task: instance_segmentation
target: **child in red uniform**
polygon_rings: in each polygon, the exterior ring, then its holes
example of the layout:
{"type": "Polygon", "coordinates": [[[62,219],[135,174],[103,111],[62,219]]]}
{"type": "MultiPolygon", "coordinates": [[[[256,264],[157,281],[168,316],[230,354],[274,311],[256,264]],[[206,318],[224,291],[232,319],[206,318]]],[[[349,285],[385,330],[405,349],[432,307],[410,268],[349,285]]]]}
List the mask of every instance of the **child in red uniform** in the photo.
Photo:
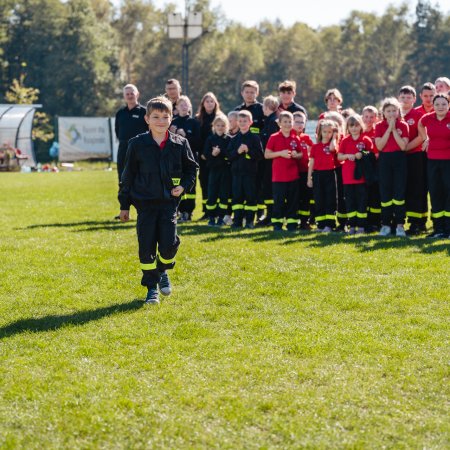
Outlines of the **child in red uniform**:
{"type": "MultiPolygon", "coordinates": [[[[337,160],[337,152],[335,155],[335,163],[336,185],[337,198],[336,207],[338,226],[335,231],[345,231],[345,227],[347,223],[347,217],[344,196],[344,192],[342,176],[342,163],[337,160]]],[[[338,128],[337,145],[338,145],[344,136],[345,130],[345,120],[342,114],[336,111],[329,111],[323,114],[326,120],[332,120],[337,124],[338,128]]]]}
{"type": "Polygon", "coordinates": [[[435,86],[432,83],[428,82],[422,85],[419,95],[422,102],[422,104],[414,109],[418,110],[422,115],[423,115],[434,111],[433,106],[433,99],[436,92],[435,86]]]}
{"type": "Polygon", "coordinates": [[[379,177],[382,215],[382,226],[380,232],[380,236],[387,236],[391,234],[391,227],[396,226],[396,236],[405,238],[406,234],[404,228],[405,214],[406,210],[405,205],[406,180],[407,174],[406,148],[409,141],[408,134],[409,132],[407,123],[401,120],[400,115],[400,104],[396,98],[385,98],[382,103],[382,112],[384,119],[375,126],[375,142],[379,153],[379,177]]]}
{"type": "MultiPolygon", "coordinates": [[[[338,89],[334,88],[328,90],[325,95],[324,100],[325,104],[327,107],[327,112],[340,112],[342,105],[343,101],[343,97],[341,93],[338,89]]],[[[325,112],[322,112],[319,116],[319,120],[325,118],[325,112]]]]}
{"type": "Polygon", "coordinates": [[[307,186],[313,188],[316,216],[316,221],[319,231],[330,233],[335,225],[336,197],[335,156],[337,150],[338,130],[337,124],[330,120],[321,120],[319,123],[318,136],[318,143],[312,146],[309,163],[307,186]]]}
{"type": "Polygon", "coordinates": [[[428,172],[429,188],[432,212],[433,226],[434,230],[429,237],[438,238],[450,238],[450,124],[449,97],[444,94],[437,94],[433,100],[433,104],[435,112],[430,113],[422,117],[419,122],[419,132],[422,138],[428,138],[423,144],[427,146],[428,164],[428,172]]]}
{"type": "Polygon", "coordinates": [[[403,86],[399,91],[398,99],[401,106],[401,114],[404,121],[409,125],[409,141],[406,148],[407,162],[406,203],[406,214],[410,227],[408,231],[408,235],[415,235],[425,231],[428,212],[427,187],[426,184],[426,155],[422,149],[422,139],[418,134],[418,123],[423,114],[413,108],[416,98],[416,90],[411,86],[403,86]]]}
{"type": "Polygon", "coordinates": [[[272,222],[274,231],[281,231],[285,217],[288,231],[295,231],[297,227],[297,220],[298,190],[299,186],[298,181],[298,166],[296,160],[300,159],[304,156],[300,150],[300,141],[293,127],[293,114],[287,111],[282,111],[279,117],[280,131],[271,135],[267,143],[265,151],[265,158],[273,160],[272,171],[272,187],[274,202],[272,222]]]}
{"type": "MultiPolygon", "coordinates": [[[[379,231],[381,224],[381,208],[379,187],[378,176],[368,187],[368,231],[379,231]]],[[[379,121],[377,107],[370,105],[363,107],[362,114],[362,118],[365,128],[363,135],[368,137],[372,140],[373,146],[373,151],[376,157],[375,166],[376,173],[378,173],[378,151],[375,144],[375,124],[379,121]]]]}
{"type": "Polygon", "coordinates": [[[298,159],[299,177],[299,206],[298,213],[300,220],[300,229],[305,230],[310,230],[311,228],[308,222],[311,212],[310,202],[311,202],[313,196],[312,189],[307,186],[308,168],[309,156],[313,143],[309,135],[303,132],[305,128],[307,119],[305,115],[301,112],[294,112],[294,128],[300,140],[300,148],[303,155],[302,158],[298,159]]]}
{"type": "Polygon", "coordinates": [[[373,145],[372,140],[368,137],[363,135],[364,125],[361,116],[356,114],[351,116],[347,120],[347,128],[348,134],[341,142],[339,146],[338,160],[343,161],[342,170],[344,189],[344,194],[348,218],[349,230],[350,235],[357,233],[360,234],[365,232],[367,220],[367,186],[364,176],[358,179],[355,178],[356,161],[361,160],[363,156],[363,152],[373,151],[373,145]]]}
{"type": "Polygon", "coordinates": [[[437,95],[439,93],[441,93],[447,95],[450,90],[450,79],[446,77],[438,77],[435,81],[434,85],[435,85],[437,95]]]}

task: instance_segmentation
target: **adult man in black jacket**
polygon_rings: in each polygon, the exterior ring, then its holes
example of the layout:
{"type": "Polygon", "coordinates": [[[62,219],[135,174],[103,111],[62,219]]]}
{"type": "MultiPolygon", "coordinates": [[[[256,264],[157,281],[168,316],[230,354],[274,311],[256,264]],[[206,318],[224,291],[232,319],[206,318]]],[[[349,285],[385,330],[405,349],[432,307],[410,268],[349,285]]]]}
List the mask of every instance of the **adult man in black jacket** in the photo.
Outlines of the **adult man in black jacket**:
{"type": "Polygon", "coordinates": [[[132,84],[127,84],[123,89],[123,95],[126,105],[117,111],[115,118],[115,132],[116,136],[119,141],[119,145],[117,157],[117,167],[119,182],[124,168],[124,162],[129,140],[137,135],[145,132],[148,130],[148,126],[144,118],[146,112],[145,107],[138,103],[139,96],[139,92],[136,86],[132,84]]]}

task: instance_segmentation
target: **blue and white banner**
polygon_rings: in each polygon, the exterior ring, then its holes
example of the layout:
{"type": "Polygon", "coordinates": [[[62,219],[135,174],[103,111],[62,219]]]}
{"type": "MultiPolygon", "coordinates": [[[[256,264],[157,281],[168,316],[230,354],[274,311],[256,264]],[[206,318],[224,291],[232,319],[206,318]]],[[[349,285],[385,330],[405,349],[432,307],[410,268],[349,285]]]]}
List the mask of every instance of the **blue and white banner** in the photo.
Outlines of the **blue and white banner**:
{"type": "Polygon", "coordinates": [[[58,117],[59,139],[59,162],[70,162],[91,159],[109,159],[112,155],[112,146],[110,118],[106,117],[58,117]]]}

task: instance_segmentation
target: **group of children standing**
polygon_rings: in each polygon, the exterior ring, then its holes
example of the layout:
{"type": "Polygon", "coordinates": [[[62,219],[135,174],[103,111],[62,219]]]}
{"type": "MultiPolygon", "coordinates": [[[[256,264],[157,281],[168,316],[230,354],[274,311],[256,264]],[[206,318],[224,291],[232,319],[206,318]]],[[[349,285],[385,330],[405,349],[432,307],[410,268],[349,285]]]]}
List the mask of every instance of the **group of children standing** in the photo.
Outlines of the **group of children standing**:
{"type": "MultiPolygon", "coordinates": [[[[258,102],[259,86],[255,81],[244,81],[241,91],[244,102],[228,115],[222,113],[216,97],[211,92],[204,95],[201,108],[210,102],[209,122],[206,126],[206,139],[191,143],[194,153],[208,171],[207,181],[201,186],[206,192],[204,210],[209,225],[219,227],[229,224],[233,214],[232,228],[271,225],[275,231],[283,230],[310,229],[315,224],[318,231],[326,233],[336,230],[347,231],[350,235],[376,231],[383,236],[394,234],[400,237],[407,236],[404,226],[407,217],[409,225],[408,234],[424,233],[428,214],[427,155],[422,145],[427,139],[426,130],[419,134],[419,121],[423,115],[433,113],[433,102],[437,89],[432,83],[425,83],[420,90],[421,105],[415,109],[416,91],[412,86],[404,86],[399,91],[398,96],[384,99],[379,110],[373,106],[364,106],[361,115],[350,109],[342,110],[343,97],[337,89],[330,89],[325,96],[326,112],[320,114],[315,138],[316,143],[304,132],[308,117],[305,108],[294,102],[296,86],[294,81],[285,81],[278,86],[279,97],[269,96],[258,102]]],[[[190,103],[187,97],[181,96],[176,106],[180,116],[174,119],[175,131],[186,135],[180,128],[182,117],[189,116],[190,103]]],[[[439,88],[447,94],[446,78],[442,76],[443,86],[439,88]]],[[[450,158],[450,147],[445,156],[450,158]]]]}
{"type": "MultiPolygon", "coordinates": [[[[342,96],[337,89],[330,89],[324,96],[328,111],[320,115],[316,132],[316,143],[304,132],[307,119],[306,109],[294,102],[296,83],[287,80],[279,85],[279,98],[268,96],[260,104],[256,101],[260,89],[255,81],[245,81],[242,86],[243,103],[227,116],[221,112],[217,99],[211,91],[203,97],[196,119],[191,118],[192,106],[187,96],[179,96],[174,114],[173,102],[165,97],[155,97],[148,102],[143,117],[149,130],[129,139],[120,178],[120,221],[128,222],[130,206],[134,205],[137,211],[137,229],[142,277],[141,284],[147,287],[146,303],[159,304],[159,293],[170,296],[172,287],[167,270],[173,268],[180,241],[176,231],[177,216],[189,221],[195,205],[196,172],[199,167],[202,193],[206,197],[205,210],[211,226],[223,226],[231,222],[233,228],[253,228],[258,211],[263,205],[266,215],[258,217],[257,226],[272,224],[274,231],[310,229],[314,221],[318,231],[326,233],[338,228],[354,235],[376,230],[383,236],[406,236],[404,225],[408,217],[410,234],[423,233],[428,215],[428,196],[429,192],[435,238],[450,238],[450,80],[442,77],[444,88],[426,82],[420,90],[422,105],[415,109],[416,93],[412,86],[402,86],[398,96],[384,99],[379,112],[374,106],[364,106],[361,116],[351,109],[341,110],[342,96]]],[[[131,132],[135,129],[133,121],[142,118],[137,103],[138,93],[134,85],[124,87],[124,98],[133,97],[127,109],[120,110],[124,125],[132,121],[131,132]]]]}

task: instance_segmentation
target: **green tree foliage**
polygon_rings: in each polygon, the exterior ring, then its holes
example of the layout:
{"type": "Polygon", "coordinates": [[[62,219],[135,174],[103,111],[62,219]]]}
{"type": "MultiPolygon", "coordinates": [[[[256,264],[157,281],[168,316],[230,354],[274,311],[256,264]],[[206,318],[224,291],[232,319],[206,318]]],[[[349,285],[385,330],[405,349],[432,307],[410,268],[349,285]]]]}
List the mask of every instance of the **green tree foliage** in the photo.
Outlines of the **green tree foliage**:
{"type": "MultiPolygon", "coordinates": [[[[353,10],[340,24],[314,29],[301,22],[287,28],[279,22],[266,21],[250,28],[228,21],[219,8],[213,9],[210,0],[190,0],[189,8],[203,13],[206,35],[189,46],[190,72],[189,91],[195,110],[203,94],[210,90],[216,93],[226,111],[240,103],[240,84],[245,79],[255,79],[261,84],[261,96],[276,93],[277,84],[285,79],[297,80],[297,100],[308,108],[311,116],[315,117],[324,109],[323,96],[327,89],[337,87],[344,94],[344,105],[359,109],[367,103],[375,104],[385,96],[395,94],[400,86],[407,83],[419,87],[422,83],[450,73],[450,16],[426,0],[419,0],[413,5],[391,6],[380,16],[353,10]]],[[[165,80],[173,77],[181,80],[181,58],[182,40],[167,39],[167,14],[176,10],[173,3],[159,9],[152,0],[123,0],[116,10],[108,0],[0,0],[0,81],[3,92],[24,73],[28,84],[39,90],[45,112],[54,115],[112,115],[121,101],[121,87],[128,82],[138,84],[142,101],[163,92],[165,80]]]]}
{"type": "MultiPolygon", "coordinates": [[[[5,99],[10,103],[19,104],[36,104],[39,99],[39,89],[25,86],[25,75],[22,74],[19,79],[14,79],[11,85],[5,95],[5,99]]],[[[34,140],[39,140],[43,142],[47,142],[54,138],[53,128],[51,124],[49,116],[44,112],[40,111],[36,111],[34,116],[33,123],[32,136],[34,140]]]]}

